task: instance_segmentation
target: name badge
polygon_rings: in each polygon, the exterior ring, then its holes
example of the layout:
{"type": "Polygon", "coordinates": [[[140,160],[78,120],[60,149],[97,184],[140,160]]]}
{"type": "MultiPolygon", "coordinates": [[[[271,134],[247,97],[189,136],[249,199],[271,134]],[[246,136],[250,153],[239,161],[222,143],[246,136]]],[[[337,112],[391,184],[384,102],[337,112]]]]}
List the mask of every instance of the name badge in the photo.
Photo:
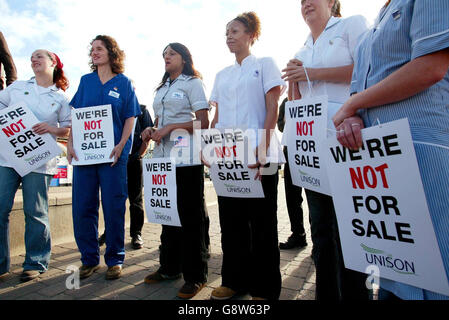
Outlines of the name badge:
{"type": "Polygon", "coordinates": [[[121,95],[117,92],[110,90],[109,92],[109,96],[110,96],[114,97],[118,99],[120,96],[121,95]]]}
{"type": "Polygon", "coordinates": [[[184,97],[184,93],[180,92],[174,92],[172,95],[173,98],[178,99],[183,99],[184,97]]]}

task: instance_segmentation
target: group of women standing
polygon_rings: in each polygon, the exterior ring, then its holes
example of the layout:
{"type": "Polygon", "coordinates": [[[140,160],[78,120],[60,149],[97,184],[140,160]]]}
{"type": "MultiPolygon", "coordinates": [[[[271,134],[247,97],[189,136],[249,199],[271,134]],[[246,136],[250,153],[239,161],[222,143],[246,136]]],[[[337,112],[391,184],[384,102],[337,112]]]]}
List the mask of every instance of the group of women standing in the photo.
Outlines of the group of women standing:
{"type": "MultiPolygon", "coordinates": [[[[337,128],[337,137],[343,145],[353,149],[361,146],[360,128],[371,126],[377,118],[383,122],[408,117],[427,198],[446,272],[449,276],[449,241],[447,234],[449,203],[449,131],[449,75],[449,21],[446,16],[449,6],[446,0],[437,0],[430,4],[423,0],[408,1],[404,0],[387,1],[373,29],[368,30],[366,21],[360,16],[341,18],[339,0],[301,0],[301,13],[311,32],[302,48],[281,73],[272,58],[258,58],[251,54],[251,47],[260,35],[260,21],[256,14],[251,12],[241,14],[226,25],[226,43],[237,61],[217,74],[210,99],[206,99],[200,73],[195,69],[190,51],[183,44],[171,43],[163,50],[165,73],[156,91],[154,102],[155,125],[143,131],[141,139],[157,143],[152,157],[164,157],[183,152],[179,146],[190,148],[190,158],[178,157],[176,174],[178,207],[182,227],[163,226],[160,251],[160,268],[144,278],[150,284],[184,277],[185,283],[177,294],[182,298],[190,298],[196,295],[207,283],[206,211],[204,201],[203,164],[194,162],[192,133],[194,119],[200,121],[202,130],[209,127],[208,112],[210,103],[216,108],[211,128],[243,127],[254,130],[265,129],[267,134],[257,137],[255,151],[258,171],[273,164],[277,167],[282,161],[276,156],[263,154],[275,137],[271,135],[276,124],[278,113],[278,101],[287,80],[289,100],[296,99],[312,94],[327,94],[329,101],[329,117],[333,122],[329,129],[337,128]],[[181,137],[184,143],[175,143],[170,137],[178,128],[190,133],[181,137]]],[[[112,104],[116,146],[111,155],[114,163],[75,167],[73,182],[73,220],[76,239],[81,255],[80,277],[86,278],[99,268],[98,225],[99,187],[105,217],[107,280],[120,277],[125,254],[124,243],[124,221],[126,194],[126,160],[131,144],[130,137],[134,120],[141,112],[130,81],[123,74],[124,55],[113,38],[99,36],[92,41],[90,54],[92,73],[83,76],[77,92],[70,103],[75,108],[112,104]],[[111,90],[118,94],[108,95],[111,90]]],[[[281,291],[280,257],[277,230],[277,195],[278,175],[276,171],[260,175],[265,198],[253,199],[218,197],[223,257],[221,286],[212,291],[211,298],[219,300],[229,299],[240,293],[248,293],[255,299],[278,299],[281,291]]],[[[369,299],[364,275],[344,268],[337,223],[332,197],[307,190],[313,247],[312,255],[316,268],[316,298],[320,300],[369,299]]],[[[0,162],[1,222],[0,274],[8,271],[7,219],[18,184],[22,180],[26,202],[41,203],[43,208],[38,213],[25,206],[28,233],[34,236],[27,249],[24,271],[35,270],[42,273],[47,269],[50,252],[46,195],[51,171],[38,173],[39,189],[28,189],[26,180],[31,180],[34,172],[20,179],[12,169],[0,162]],[[31,224],[36,220],[43,226],[39,229],[31,224]]],[[[55,99],[60,107],[39,118],[51,126],[42,125],[35,130],[61,136],[69,133],[69,102],[57,89],[66,89],[52,73],[63,68],[56,55],[39,49],[32,58],[36,78],[27,82],[17,82],[0,94],[0,106],[7,107],[14,98],[14,90],[21,92],[26,87],[32,87],[29,104],[31,108],[38,99],[55,99]],[[60,129],[54,129],[58,121],[60,129]]],[[[380,298],[397,297],[404,299],[449,299],[441,295],[382,278],[380,298]]],[[[70,137],[68,147],[68,159],[76,158],[70,137]]]]}

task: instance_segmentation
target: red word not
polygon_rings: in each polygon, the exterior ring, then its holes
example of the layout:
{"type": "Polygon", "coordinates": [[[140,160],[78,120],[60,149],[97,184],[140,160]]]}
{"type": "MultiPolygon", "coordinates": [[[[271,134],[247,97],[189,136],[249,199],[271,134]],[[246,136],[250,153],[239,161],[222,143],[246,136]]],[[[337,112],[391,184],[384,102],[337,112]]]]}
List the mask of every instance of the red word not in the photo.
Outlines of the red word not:
{"type": "Polygon", "coordinates": [[[94,120],[90,121],[85,121],[84,124],[84,130],[90,130],[101,129],[101,121],[103,120],[94,120]]]}
{"type": "Polygon", "coordinates": [[[14,133],[19,133],[22,129],[26,129],[25,125],[22,123],[23,119],[22,119],[15,123],[14,123],[1,130],[6,134],[7,137],[13,136],[16,134],[14,133]]]}
{"type": "Polygon", "coordinates": [[[230,157],[232,154],[235,158],[236,156],[236,147],[238,146],[233,146],[232,148],[224,146],[222,148],[218,147],[215,147],[215,152],[218,158],[219,157],[223,158],[226,157],[230,157]]]}
{"type": "Polygon", "coordinates": [[[389,167],[388,166],[386,163],[374,168],[370,166],[365,166],[363,168],[357,167],[355,171],[354,168],[349,168],[353,189],[361,188],[359,189],[365,189],[365,185],[370,188],[376,188],[378,181],[376,172],[379,172],[381,177],[382,183],[384,188],[389,188],[386,177],[385,173],[385,169],[389,167]]]}
{"type": "Polygon", "coordinates": [[[153,185],[165,185],[166,183],[166,174],[162,175],[158,174],[154,174],[153,173],[152,178],[153,185]]]}
{"type": "Polygon", "coordinates": [[[296,127],[297,131],[297,135],[302,136],[313,135],[313,130],[312,130],[314,122],[313,120],[308,122],[307,121],[299,122],[297,122],[296,127]]]}

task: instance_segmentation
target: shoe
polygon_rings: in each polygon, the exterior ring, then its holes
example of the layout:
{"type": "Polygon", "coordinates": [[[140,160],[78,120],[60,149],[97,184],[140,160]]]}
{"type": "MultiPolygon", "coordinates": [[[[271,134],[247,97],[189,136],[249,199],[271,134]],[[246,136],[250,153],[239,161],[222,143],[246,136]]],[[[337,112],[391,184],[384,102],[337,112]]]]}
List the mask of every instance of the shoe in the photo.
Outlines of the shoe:
{"type": "Polygon", "coordinates": [[[137,250],[142,248],[144,243],[143,242],[141,235],[135,235],[134,237],[133,235],[131,242],[132,248],[137,250]]]}
{"type": "Polygon", "coordinates": [[[222,286],[220,286],[212,291],[211,295],[211,299],[214,300],[225,300],[230,299],[236,295],[238,293],[237,292],[230,288],[222,286]]]}
{"type": "Polygon", "coordinates": [[[144,282],[148,284],[152,284],[162,282],[162,281],[173,280],[179,279],[181,276],[181,274],[173,275],[175,276],[170,276],[162,274],[157,271],[150,274],[144,278],[144,282]]]}
{"type": "Polygon", "coordinates": [[[40,275],[40,271],[36,270],[23,270],[22,274],[20,276],[20,281],[22,282],[26,282],[32,280],[36,278],[40,275]]]}
{"type": "Polygon", "coordinates": [[[307,243],[305,235],[301,236],[298,237],[298,236],[292,234],[288,239],[286,242],[282,243],[279,244],[279,248],[282,249],[286,249],[301,248],[307,246],[307,243]]]}
{"type": "Polygon", "coordinates": [[[104,245],[106,240],[106,236],[104,232],[98,239],[98,243],[100,247],[104,245]]]}
{"type": "Polygon", "coordinates": [[[121,265],[114,265],[116,266],[108,267],[106,274],[106,280],[112,280],[117,279],[121,277],[122,267],[121,265]]]}
{"type": "Polygon", "coordinates": [[[91,276],[94,272],[100,268],[100,266],[98,265],[94,266],[82,265],[79,269],[79,275],[80,279],[84,279],[91,276]]]}
{"type": "Polygon", "coordinates": [[[198,283],[186,282],[181,288],[178,292],[177,296],[180,298],[185,299],[189,299],[193,297],[204,287],[206,283],[198,283]]]}

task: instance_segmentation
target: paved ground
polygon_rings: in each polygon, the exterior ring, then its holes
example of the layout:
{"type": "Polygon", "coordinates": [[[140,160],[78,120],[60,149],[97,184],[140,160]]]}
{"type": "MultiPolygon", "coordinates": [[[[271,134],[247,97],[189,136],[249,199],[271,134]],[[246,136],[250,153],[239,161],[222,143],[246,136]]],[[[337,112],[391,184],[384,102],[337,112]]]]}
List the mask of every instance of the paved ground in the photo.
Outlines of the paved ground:
{"type": "MultiPolygon", "coordinates": [[[[35,300],[39,299],[54,300],[177,300],[176,293],[183,284],[182,279],[149,286],[143,282],[145,276],[158,268],[161,225],[146,223],[143,230],[143,236],[145,244],[143,249],[135,250],[131,248],[127,229],[126,248],[126,257],[122,276],[119,280],[105,281],[105,273],[107,268],[102,257],[101,263],[102,268],[89,278],[81,281],[79,289],[68,289],[66,283],[71,274],[65,272],[71,268],[81,266],[80,256],[75,242],[58,245],[52,248],[52,255],[49,270],[37,279],[26,283],[20,283],[19,276],[22,271],[23,255],[12,257],[10,273],[0,278],[0,300],[35,300]]],[[[315,295],[315,270],[310,256],[311,246],[307,206],[304,205],[305,212],[304,219],[309,244],[305,249],[289,250],[281,250],[281,270],[283,282],[280,300],[313,300],[315,295]]],[[[206,286],[193,300],[208,300],[213,289],[221,285],[220,273],[222,258],[219,224],[216,197],[208,196],[207,201],[210,218],[211,257],[209,261],[209,279],[206,286]]],[[[278,223],[279,240],[284,242],[290,234],[290,226],[285,204],[285,198],[283,188],[283,179],[279,181],[278,223]]],[[[240,296],[238,300],[248,300],[251,296],[240,296]]],[[[104,246],[100,252],[104,254],[104,246]]]]}

